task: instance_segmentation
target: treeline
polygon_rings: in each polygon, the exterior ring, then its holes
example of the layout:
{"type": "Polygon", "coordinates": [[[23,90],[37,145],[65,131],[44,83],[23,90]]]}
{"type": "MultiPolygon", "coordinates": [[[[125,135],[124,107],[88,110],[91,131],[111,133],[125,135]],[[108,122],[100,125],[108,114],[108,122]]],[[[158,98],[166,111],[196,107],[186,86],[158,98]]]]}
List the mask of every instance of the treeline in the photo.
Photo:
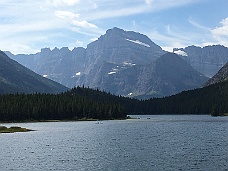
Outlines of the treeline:
{"type": "Polygon", "coordinates": [[[179,94],[163,98],[157,98],[146,100],[139,100],[112,95],[103,91],[95,90],[83,87],[76,87],[69,91],[59,94],[20,94],[0,95],[0,121],[15,121],[38,120],[65,120],[93,119],[115,119],[126,118],[126,114],[205,114],[221,115],[228,112],[228,82],[226,81],[198,89],[183,92],[179,94]]]}
{"type": "Polygon", "coordinates": [[[204,114],[221,115],[225,113],[228,113],[228,82],[226,81],[227,82],[223,82],[208,86],[203,88],[187,91],[185,91],[179,94],[164,98],[158,98],[147,100],[143,102],[141,107],[145,107],[144,113],[155,114],[204,114]]]}
{"type": "Polygon", "coordinates": [[[125,102],[121,103],[125,107],[127,114],[139,114],[137,115],[144,114],[209,114],[217,116],[218,115],[228,114],[228,81],[224,81],[226,82],[221,82],[216,84],[201,88],[193,90],[183,92],[169,97],[159,98],[154,98],[147,100],[143,100],[139,101],[135,100],[125,102]]]}
{"type": "Polygon", "coordinates": [[[68,94],[80,96],[86,98],[91,99],[95,101],[103,103],[110,102],[117,104],[121,104],[121,106],[123,106],[127,114],[135,114],[143,113],[144,109],[140,107],[142,105],[140,100],[130,98],[126,97],[113,95],[104,91],[100,91],[99,89],[94,90],[90,88],[84,87],[85,86],[81,87],[78,86],[66,92],[68,94]]]}
{"type": "Polygon", "coordinates": [[[109,119],[126,118],[126,113],[124,107],[120,105],[119,101],[112,101],[107,98],[113,96],[106,93],[94,90],[90,90],[90,92],[87,89],[79,87],[65,93],[57,94],[20,94],[0,95],[0,121],[15,121],[38,120],[66,120],[91,119],[109,119]],[[106,100],[96,100],[87,96],[83,96],[76,92],[84,91],[91,94],[91,97],[98,97],[100,93],[104,97],[106,97],[106,100]]]}

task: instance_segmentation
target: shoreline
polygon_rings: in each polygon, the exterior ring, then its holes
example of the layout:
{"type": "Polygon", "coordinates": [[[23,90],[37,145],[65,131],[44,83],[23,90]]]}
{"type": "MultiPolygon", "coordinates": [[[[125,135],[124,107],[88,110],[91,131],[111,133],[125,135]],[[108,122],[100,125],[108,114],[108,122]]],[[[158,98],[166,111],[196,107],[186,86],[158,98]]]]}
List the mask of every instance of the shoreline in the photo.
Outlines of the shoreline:
{"type": "Polygon", "coordinates": [[[12,133],[21,132],[25,132],[36,131],[34,130],[29,129],[16,126],[9,127],[9,128],[5,126],[0,126],[0,133],[12,133]]]}
{"type": "Polygon", "coordinates": [[[108,120],[106,121],[111,120],[122,120],[131,119],[127,117],[126,118],[110,119],[96,119],[90,118],[86,119],[88,118],[77,119],[73,120],[75,119],[69,120],[55,120],[57,119],[49,120],[32,120],[16,121],[0,121],[0,124],[11,124],[12,122],[12,124],[16,123],[14,124],[19,123],[34,123],[49,122],[73,122],[88,121],[104,121],[108,120]]]}

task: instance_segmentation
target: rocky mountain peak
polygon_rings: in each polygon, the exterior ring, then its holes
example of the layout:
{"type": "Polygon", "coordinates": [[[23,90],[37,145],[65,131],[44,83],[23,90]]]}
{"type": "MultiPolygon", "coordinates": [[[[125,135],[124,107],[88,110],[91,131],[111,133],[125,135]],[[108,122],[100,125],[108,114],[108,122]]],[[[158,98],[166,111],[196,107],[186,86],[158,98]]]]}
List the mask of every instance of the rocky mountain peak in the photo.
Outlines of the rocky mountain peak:
{"type": "Polygon", "coordinates": [[[162,50],[161,47],[160,47],[153,42],[147,36],[137,32],[131,31],[126,31],[122,29],[120,29],[116,27],[112,28],[114,29],[110,29],[106,31],[106,34],[101,36],[100,39],[104,41],[111,42],[115,39],[116,40],[118,40],[121,45],[130,46],[136,45],[140,45],[145,48],[153,48],[151,49],[160,51],[162,50]]]}
{"type": "Polygon", "coordinates": [[[119,35],[124,34],[125,31],[122,29],[115,27],[113,29],[109,29],[106,31],[106,35],[119,35]]]}
{"type": "Polygon", "coordinates": [[[60,50],[60,52],[69,52],[70,51],[68,47],[62,47],[60,50]]]}
{"type": "Polygon", "coordinates": [[[50,53],[51,51],[51,49],[49,48],[43,48],[40,50],[42,51],[40,52],[45,54],[46,53],[50,53]]]}
{"type": "Polygon", "coordinates": [[[97,72],[97,71],[104,61],[112,63],[120,64],[124,62],[131,63],[138,65],[143,65],[151,63],[165,53],[162,48],[157,45],[151,41],[148,37],[142,34],[135,32],[131,31],[127,31],[115,27],[115,28],[107,30],[106,34],[102,35],[95,41],[91,43],[87,46],[85,59],[84,69],[83,73],[89,77],[87,79],[85,75],[85,82],[81,83],[87,86],[91,86],[89,82],[94,82],[90,79],[94,79],[96,78],[93,74],[97,72]]]}

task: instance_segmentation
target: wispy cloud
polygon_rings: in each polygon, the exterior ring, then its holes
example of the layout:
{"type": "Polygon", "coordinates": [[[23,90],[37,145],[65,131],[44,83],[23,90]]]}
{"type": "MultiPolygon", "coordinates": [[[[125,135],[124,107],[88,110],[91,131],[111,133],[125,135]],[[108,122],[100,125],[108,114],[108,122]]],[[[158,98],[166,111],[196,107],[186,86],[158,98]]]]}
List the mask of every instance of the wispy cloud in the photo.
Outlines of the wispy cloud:
{"type": "Polygon", "coordinates": [[[145,0],[145,3],[148,4],[146,5],[150,7],[152,5],[153,1],[154,0],[145,0]]]}
{"type": "Polygon", "coordinates": [[[196,21],[190,16],[188,20],[189,23],[193,25],[193,26],[206,31],[210,31],[210,28],[206,27],[202,25],[196,21]]]}
{"type": "Polygon", "coordinates": [[[47,3],[51,4],[51,3],[55,6],[64,6],[62,5],[72,6],[80,2],[80,0],[54,0],[50,1],[52,0],[47,0],[47,3]]]}
{"type": "MultiPolygon", "coordinates": [[[[187,29],[182,26],[172,25],[168,25],[161,29],[161,28],[150,31],[151,30],[144,31],[144,33],[150,37],[155,43],[161,45],[163,49],[172,52],[174,47],[175,48],[179,48],[188,46],[192,45],[201,46],[211,45],[216,43],[212,43],[214,40],[212,36],[209,28],[203,27],[205,28],[199,27],[197,27],[197,31],[192,31],[192,29],[191,28],[187,29]]],[[[143,28],[140,29],[142,33],[143,32],[143,28]]]]}
{"type": "Polygon", "coordinates": [[[71,18],[69,19],[79,18],[80,14],[76,14],[72,12],[68,11],[55,11],[54,13],[57,17],[62,18],[71,18]]]}
{"type": "Polygon", "coordinates": [[[103,2],[106,0],[98,0],[100,4],[101,3],[107,4],[107,6],[101,5],[103,6],[99,7],[97,11],[93,11],[89,12],[88,13],[86,17],[88,19],[95,20],[113,18],[119,17],[128,16],[139,14],[156,12],[159,11],[171,8],[178,7],[191,4],[192,3],[196,3],[200,1],[201,0],[184,0],[186,1],[180,0],[169,0],[171,1],[163,0],[143,0],[144,2],[143,4],[142,1],[138,0],[127,0],[121,3],[117,2],[118,1],[111,0],[107,3],[103,2]]]}
{"type": "Polygon", "coordinates": [[[213,41],[227,43],[227,19],[224,19],[219,27],[212,29],[208,28],[197,22],[193,18],[189,18],[188,22],[194,27],[202,31],[198,33],[194,33],[179,27],[172,23],[168,24],[165,28],[163,23],[162,27],[156,27],[157,23],[151,24],[151,18],[158,12],[178,7],[186,7],[192,4],[199,2],[203,0],[127,0],[124,1],[108,0],[41,0],[37,1],[25,0],[0,0],[0,50],[10,50],[15,53],[28,52],[26,53],[33,52],[44,46],[78,46],[82,45],[85,46],[93,38],[105,33],[106,29],[116,26],[120,27],[124,25],[123,29],[138,31],[149,35],[151,39],[156,41],[163,46],[170,47],[176,45],[184,45],[194,43],[194,39],[202,39],[210,34],[212,39],[206,39],[203,43],[213,41]],[[141,25],[141,21],[145,18],[140,19],[138,18],[146,16],[148,17],[145,19],[146,25],[141,25]],[[113,24],[115,20],[117,24],[113,24]]]}
{"type": "Polygon", "coordinates": [[[85,20],[81,21],[74,20],[73,23],[74,25],[79,27],[86,28],[98,28],[95,24],[89,23],[89,22],[85,20]]]}

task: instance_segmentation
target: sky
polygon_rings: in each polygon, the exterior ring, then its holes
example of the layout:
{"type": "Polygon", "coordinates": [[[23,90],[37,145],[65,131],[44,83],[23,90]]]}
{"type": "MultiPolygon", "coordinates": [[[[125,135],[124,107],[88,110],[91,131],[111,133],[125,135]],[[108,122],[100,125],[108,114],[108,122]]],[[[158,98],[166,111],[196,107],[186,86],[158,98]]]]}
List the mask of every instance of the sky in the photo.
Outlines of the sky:
{"type": "Polygon", "coordinates": [[[126,30],[138,32],[146,35],[154,42],[160,46],[165,50],[172,51],[172,48],[179,48],[194,45],[203,47],[209,45],[220,44],[228,47],[228,0],[0,0],[0,50],[5,51],[10,51],[15,54],[27,54],[39,52],[41,48],[69,47],[70,50],[76,47],[86,47],[90,42],[94,41],[106,32],[106,30],[116,27],[126,30]]]}

